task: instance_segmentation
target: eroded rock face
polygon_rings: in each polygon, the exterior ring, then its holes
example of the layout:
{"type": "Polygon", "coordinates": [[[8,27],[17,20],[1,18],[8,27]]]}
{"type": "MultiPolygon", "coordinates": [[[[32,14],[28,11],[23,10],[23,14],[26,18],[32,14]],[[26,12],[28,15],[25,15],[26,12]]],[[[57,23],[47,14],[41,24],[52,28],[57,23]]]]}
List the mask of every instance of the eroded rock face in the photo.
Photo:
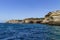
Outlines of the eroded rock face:
{"type": "Polygon", "coordinates": [[[43,19],[42,23],[54,24],[60,24],[60,11],[56,11],[54,12],[50,12],[46,15],[44,21],[43,19]]]}
{"type": "Polygon", "coordinates": [[[23,22],[28,23],[41,23],[44,18],[27,18],[23,20],[25,21],[23,22]]]}
{"type": "Polygon", "coordinates": [[[44,18],[26,18],[23,20],[10,20],[5,23],[41,23],[44,18]]]}

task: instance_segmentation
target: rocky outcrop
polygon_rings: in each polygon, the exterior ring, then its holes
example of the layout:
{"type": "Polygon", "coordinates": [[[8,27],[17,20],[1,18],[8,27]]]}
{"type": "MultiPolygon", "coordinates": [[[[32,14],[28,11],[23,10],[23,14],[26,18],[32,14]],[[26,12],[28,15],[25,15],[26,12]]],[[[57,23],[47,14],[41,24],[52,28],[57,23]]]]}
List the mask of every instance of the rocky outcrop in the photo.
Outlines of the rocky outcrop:
{"type": "Polygon", "coordinates": [[[45,18],[42,22],[42,23],[53,24],[60,24],[60,11],[59,10],[54,12],[49,12],[45,17],[45,18]]]}
{"type": "Polygon", "coordinates": [[[23,20],[25,21],[23,22],[28,23],[41,23],[44,18],[27,18],[23,20]]]}
{"type": "Polygon", "coordinates": [[[5,23],[23,23],[23,20],[9,20],[5,23]]]}
{"type": "Polygon", "coordinates": [[[23,20],[10,20],[5,23],[41,23],[44,18],[26,18],[23,20]]]}
{"type": "Polygon", "coordinates": [[[55,24],[60,25],[60,10],[56,10],[58,11],[49,12],[46,16],[45,14],[45,18],[26,18],[23,20],[10,20],[5,23],[38,23],[51,24],[55,24]]]}

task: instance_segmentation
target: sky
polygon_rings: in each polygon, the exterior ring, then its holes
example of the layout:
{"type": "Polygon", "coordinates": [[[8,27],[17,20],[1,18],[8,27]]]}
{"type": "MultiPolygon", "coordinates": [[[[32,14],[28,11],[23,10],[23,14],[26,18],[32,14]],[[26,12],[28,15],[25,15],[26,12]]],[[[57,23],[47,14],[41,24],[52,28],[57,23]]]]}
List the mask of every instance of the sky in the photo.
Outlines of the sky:
{"type": "Polygon", "coordinates": [[[32,18],[40,18],[44,17],[47,13],[53,11],[60,10],[60,0],[0,0],[0,22],[2,22],[8,20],[15,19],[19,19],[30,18],[34,17],[32,18]]]}

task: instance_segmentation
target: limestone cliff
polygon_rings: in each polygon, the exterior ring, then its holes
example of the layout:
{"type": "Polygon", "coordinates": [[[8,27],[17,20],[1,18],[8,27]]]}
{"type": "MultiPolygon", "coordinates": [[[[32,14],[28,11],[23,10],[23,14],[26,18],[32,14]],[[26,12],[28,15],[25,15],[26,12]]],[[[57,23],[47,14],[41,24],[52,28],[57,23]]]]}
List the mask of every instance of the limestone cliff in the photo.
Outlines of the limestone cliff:
{"type": "Polygon", "coordinates": [[[44,21],[43,19],[42,23],[54,24],[60,24],[60,11],[58,10],[59,11],[50,12],[46,15],[44,21]]]}
{"type": "Polygon", "coordinates": [[[22,20],[9,20],[5,23],[41,23],[44,18],[26,18],[22,20]]]}
{"type": "Polygon", "coordinates": [[[45,18],[26,18],[23,20],[10,20],[5,23],[43,23],[47,24],[45,23],[50,24],[60,24],[60,10],[56,10],[58,11],[49,12],[46,16],[45,14],[45,18]]]}
{"type": "Polygon", "coordinates": [[[24,21],[26,23],[41,23],[44,18],[25,18],[24,21]]]}

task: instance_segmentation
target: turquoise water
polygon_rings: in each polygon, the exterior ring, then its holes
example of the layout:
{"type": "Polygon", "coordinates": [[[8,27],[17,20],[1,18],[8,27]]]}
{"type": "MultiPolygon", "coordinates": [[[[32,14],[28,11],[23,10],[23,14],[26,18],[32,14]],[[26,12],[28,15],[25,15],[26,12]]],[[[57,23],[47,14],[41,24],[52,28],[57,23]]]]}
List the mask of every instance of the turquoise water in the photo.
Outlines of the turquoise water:
{"type": "Polygon", "coordinates": [[[54,26],[42,24],[10,24],[4,23],[0,23],[0,40],[60,40],[60,26],[54,26]]]}

